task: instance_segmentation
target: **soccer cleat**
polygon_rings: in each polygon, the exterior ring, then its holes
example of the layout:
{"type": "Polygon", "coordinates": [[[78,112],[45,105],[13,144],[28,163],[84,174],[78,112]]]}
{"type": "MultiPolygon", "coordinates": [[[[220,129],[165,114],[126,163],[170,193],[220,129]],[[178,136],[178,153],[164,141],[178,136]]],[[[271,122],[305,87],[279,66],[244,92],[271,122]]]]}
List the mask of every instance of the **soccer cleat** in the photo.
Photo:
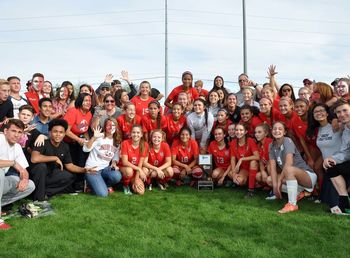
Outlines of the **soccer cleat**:
{"type": "Polygon", "coordinates": [[[276,196],[272,190],[271,190],[268,196],[268,197],[265,198],[265,200],[270,200],[268,201],[272,200],[276,200],[276,196]]]}
{"type": "Polygon", "coordinates": [[[11,229],[11,226],[10,225],[5,223],[1,218],[0,220],[0,230],[6,230],[11,229]]]}
{"type": "Polygon", "coordinates": [[[167,190],[166,189],[166,188],[163,184],[159,183],[158,182],[158,187],[163,191],[167,190]]]}
{"type": "Polygon", "coordinates": [[[148,190],[151,191],[153,190],[152,185],[153,184],[149,184],[148,186],[148,190]]]}
{"type": "Polygon", "coordinates": [[[108,193],[110,194],[115,192],[113,188],[111,187],[106,188],[108,189],[108,193]]]}
{"type": "Polygon", "coordinates": [[[330,210],[332,214],[339,215],[350,215],[350,214],[345,211],[344,213],[342,210],[338,207],[340,206],[335,206],[330,209],[330,210]]]}
{"type": "Polygon", "coordinates": [[[296,205],[294,205],[288,202],[282,209],[278,211],[279,213],[284,214],[284,213],[293,212],[298,210],[298,206],[296,205]]]}
{"type": "Polygon", "coordinates": [[[248,190],[244,198],[247,199],[253,198],[254,196],[254,190],[252,189],[248,189],[248,190]]]}
{"type": "Polygon", "coordinates": [[[132,194],[130,190],[129,186],[124,186],[123,188],[124,194],[129,195],[131,195],[132,194]]]}

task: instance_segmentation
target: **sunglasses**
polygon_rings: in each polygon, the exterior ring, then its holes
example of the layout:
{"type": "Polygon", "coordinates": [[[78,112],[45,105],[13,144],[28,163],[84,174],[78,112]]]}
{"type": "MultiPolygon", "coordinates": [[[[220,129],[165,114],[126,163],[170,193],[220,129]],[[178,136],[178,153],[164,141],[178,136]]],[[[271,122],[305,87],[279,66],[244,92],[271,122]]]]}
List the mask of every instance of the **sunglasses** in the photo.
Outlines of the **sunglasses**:
{"type": "Polygon", "coordinates": [[[113,100],[106,100],[105,103],[115,103],[115,101],[113,100]]]}
{"type": "Polygon", "coordinates": [[[239,80],[239,83],[246,82],[248,81],[246,80],[239,80]]]}
{"type": "Polygon", "coordinates": [[[101,91],[109,91],[109,88],[102,88],[101,91]]]}
{"type": "Polygon", "coordinates": [[[282,92],[291,92],[291,89],[289,88],[285,88],[287,89],[283,89],[282,92]]]}

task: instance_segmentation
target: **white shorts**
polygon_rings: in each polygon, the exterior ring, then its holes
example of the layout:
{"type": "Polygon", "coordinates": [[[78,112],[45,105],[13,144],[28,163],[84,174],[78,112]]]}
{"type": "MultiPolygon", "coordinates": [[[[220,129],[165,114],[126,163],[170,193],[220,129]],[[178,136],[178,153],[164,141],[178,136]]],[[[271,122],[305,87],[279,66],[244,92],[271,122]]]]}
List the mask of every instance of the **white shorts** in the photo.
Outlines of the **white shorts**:
{"type": "Polygon", "coordinates": [[[317,177],[316,173],[312,172],[310,172],[306,170],[306,172],[309,176],[312,184],[312,186],[313,187],[309,188],[304,187],[306,191],[311,192],[312,192],[315,185],[317,181],[317,177]]]}

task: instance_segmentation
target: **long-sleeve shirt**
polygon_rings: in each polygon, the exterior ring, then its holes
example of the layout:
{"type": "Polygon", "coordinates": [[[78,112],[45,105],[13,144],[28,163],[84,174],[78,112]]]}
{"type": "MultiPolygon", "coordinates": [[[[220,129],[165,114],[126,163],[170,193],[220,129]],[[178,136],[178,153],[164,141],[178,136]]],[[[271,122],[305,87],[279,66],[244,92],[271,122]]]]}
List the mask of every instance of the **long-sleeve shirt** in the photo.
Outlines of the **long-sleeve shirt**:
{"type": "Polygon", "coordinates": [[[204,147],[207,146],[207,142],[210,136],[210,133],[212,129],[214,122],[214,118],[212,114],[208,112],[207,124],[206,126],[205,117],[205,113],[198,115],[198,114],[194,112],[187,116],[187,124],[191,131],[192,138],[196,139],[199,143],[200,147],[204,147]]]}
{"type": "Polygon", "coordinates": [[[347,126],[346,125],[343,131],[341,145],[339,150],[332,155],[332,157],[336,162],[336,164],[340,164],[350,160],[350,128],[347,126]]]}

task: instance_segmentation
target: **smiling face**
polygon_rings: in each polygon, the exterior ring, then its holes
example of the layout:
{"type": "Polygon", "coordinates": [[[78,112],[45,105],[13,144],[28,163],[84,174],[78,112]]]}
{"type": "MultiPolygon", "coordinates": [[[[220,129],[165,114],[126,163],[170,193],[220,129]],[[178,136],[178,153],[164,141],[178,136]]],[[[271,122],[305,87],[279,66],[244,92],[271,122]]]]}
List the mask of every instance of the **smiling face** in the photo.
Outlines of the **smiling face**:
{"type": "Polygon", "coordinates": [[[213,91],[214,92],[211,92],[209,96],[209,100],[210,104],[215,105],[217,104],[219,100],[219,96],[218,93],[213,91]]]}
{"type": "Polygon", "coordinates": [[[35,91],[41,91],[43,87],[44,79],[43,77],[34,77],[32,80],[32,86],[35,91]]]}
{"type": "Polygon", "coordinates": [[[242,124],[237,124],[235,130],[235,135],[237,139],[241,139],[244,138],[247,133],[246,129],[245,128],[242,124]]]}
{"type": "Polygon", "coordinates": [[[228,126],[228,135],[232,138],[236,137],[235,136],[235,124],[232,124],[228,126]]]}
{"type": "Polygon", "coordinates": [[[49,101],[44,101],[41,106],[40,108],[39,106],[40,112],[40,114],[44,117],[49,117],[51,116],[52,108],[52,103],[49,101]]]}
{"type": "Polygon", "coordinates": [[[313,111],[313,115],[314,119],[318,122],[321,122],[327,120],[328,115],[326,109],[324,107],[320,106],[316,106],[313,111]]]}
{"type": "Polygon", "coordinates": [[[158,104],[152,103],[148,106],[148,108],[150,117],[153,119],[156,119],[158,115],[158,114],[160,111],[157,105],[158,104]]]}
{"type": "Polygon", "coordinates": [[[225,135],[223,129],[219,127],[220,128],[216,128],[214,131],[214,137],[217,142],[220,142],[224,140],[225,135]]]}
{"type": "Polygon", "coordinates": [[[163,139],[162,133],[157,131],[153,132],[152,135],[151,140],[153,145],[155,146],[159,146],[161,143],[163,139]]]}
{"type": "Polygon", "coordinates": [[[149,95],[151,91],[150,84],[145,82],[143,82],[140,86],[140,91],[141,95],[147,96],[149,95]]]}
{"type": "Polygon", "coordinates": [[[269,99],[271,101],[273,101],[274,97],[274,95],[272,89],[268,88],[263,88],[261,92],[262,96],[263,97],[269,99]]]}
{"type": "Polygon", "coordinates": [[[186,108],[188,104],[188,98],[187,94],[183,92],[184,93],[180,93],[178,96],[178,103],[179,103],[184,107],[182,108],[186,108]]]}
{"type": "Polygon", "coordinates": [[[104,101],[104,106],[107,111],[110,111],[114,109],[115,107],[115,101],[113,97],[112,96],[108,96],[104,101]]]}
{"type": "Polygon", "coordinates": [[[349,125],[350,123],[350,104],[344,104],[337,107],[336,106],[335,112],[339,121],[343,124],[345,125],[349,125]]]}
{"type": "Polygon", "coordinates": [[[108,120],[105,125],[105,128],[104,129],[106,134],[110,134],[113,135],[115,133],[116,129],[116,125],[113,121],[109,120],[108,120]]]}
{"type": "Polygon", "coordinates": [[[227,120],[227,115],[225,111],[221,110],[219,111],[218,111],[217,115],[217,119],[218,123],[222,124],[226,122],[227,120]]]}
{"type": "Polygon", "coordinates": [[[338,96],[343,97],[347,95],[348,95],[349,91],[349,85],[344,81],[339,81],[335,88],[335,90],[338,95],[338,96]]]}
{"type": "Polygon", "coordinates": [[[295,110],[299,117],[300,116],[301,116],[305,115],[308,110],[308,106],[305,102],[301,101],[296,101],[295,104],[295,110]]]}
{"type": "Polygon", "coordinates": [[[85,96],[82,104],[82,109],[85,111],[89,111],[91,108],[92,103],[91,102],[91,96],[89,95],[90,96],[85,96]]]}
{"type": "Polygon", "coordinates": [[[223,82],[222,78],[218,77],[214,79],[216,80],[214,81],[215,85],[216,86],[221,88],[223,86],[223,82]]]}
{"type": "Polygon", "coordinates": [[[241,119],[243,122],[247,122],[252,118],[253,114],[249,109],[241,109],[240,113],[241,117],[241,119]]]}
{"type": "Polygon", "coordinates": [[[172,110],[173,117],[177,119],[180,118],[181,114],[182,116],[183,109],[181,105],[179,104],[174,104],[172,110]]]}
{"type": "Polygon", "coordinates": [[[232,94],[228,96],[227,101],[227,106],[230,107],[235,107],[237,104],[237,99],[235,95],[232,94]]]}
{"type": "Polygon", "coordinates": [[[285,115],[290,113],[291,112],[292,112],[293,107],[288,100],[283,100],[281,99],[279,103],[279,107],[281,114],[285,115]]]}
{"type": "Polygon", "coordinates": [[[134,119],[136,114],[136,112],[135,105],[131,104],[128,104],[125,110],[126,117],[128,117],[130,119],[134,119]]]}
{"type": "Polygon", "coordinates": [[[192,76],[189,74],[185,74],[182,78],[182,82],[184,87],[190,87],[192,84],[192,80],[193,82],[192,76]]]}
{"type": "Polygon", "coordinates": [[[131,132],[131,136],[133,143],[139,143],[140,139],[141,141],[142,135],[142,131],[141,127],[137,126],[133,127],[131,132]]]}
{"type": "Polygon", "coordinates": [[[261,113],[268,114],[270,114],[272,106],[272,105],[270,100],[266,98],[262,98],[259,103],[260,103],[260,109],[261,113]]]}
{"type": "Polygon", "coordinates": [[[81,87],[80,92],[81,93],[86,93],[90,95],[92,94],[89,88],[90,87],[85,86],[81,87]]]}
{"type": "Polygon", "coordinates": [[[267,132],[265,130],[262,126],[257,126],[255,129],[255,139],[256,137],[257,141],[261,141],[267,136],[267,132]]]}
{"type": "Polygon", "coordinates": [[[204,111],[204,107],[205,109],[203,102],[202,102],[198,100],[194,102],[194,110],[196,114],[202,114],[204,111]]]}
{"type": "Polygon", "coordinates": [[[50,94],[52,90],[52,86],[50,82],[46,81],[43,83],[43,87],[42,91],[47,94],[50,94]]]}
{"type": "Polygon", "coordinates": [[[292,91],[293,91],[291,87],[289,86],[285,86],[281,89],[282,95],[282,96],[291,97],[292,95],[292,91]]]}
{"type": "Polygon", "coordinates": [[[279,122],[275,122],[277,123],[274,123],[272,130],[272,135],[276,140],[279,139],[283,138],[286,133],[286,132],[285,128],[283,124],[279,122]]]}
{"type": "Polygon", "coordinates": [[[69,95],[69,91],[67,87],[61,87],[59,93],[60,100],[61,99],[65,100],[68,99],[69,95]]]}
{"type": "Polygon", "coordinates": [[[244,89],[242,92],[243,96],[243,100],[246,102],[248,102],[252,101],[253,94],[252,93],[249,89],[244,89]]]}
{"type": "Polygon", "coordinates": [[[188,140],[189,142],[191,136],[189,131],[187,130],[182,130],[180,134],[180,139],[182,143],[188,143],[188,140]]]}
{"type": "Polygon", "coordinates": [[[53,144],[58,144],[62,141],[65,136],[65,130],[63,126],[57,125],[58,126],[54,126],[49,133],[51,142],[55,143],[53,144]]]}
{"type": "Polygon", "coordinates": [[[310,92],[306,89],[300,89],[298,93],[299,98],[305,99],[309,101],[309,100],[311,96],[310,92]]]}
{"type": "Polygon", "coordinates": [[[121,103],[125,103],[129,102],[129,97],[127,92],[122,92],[120,99],[121,103]]]}

